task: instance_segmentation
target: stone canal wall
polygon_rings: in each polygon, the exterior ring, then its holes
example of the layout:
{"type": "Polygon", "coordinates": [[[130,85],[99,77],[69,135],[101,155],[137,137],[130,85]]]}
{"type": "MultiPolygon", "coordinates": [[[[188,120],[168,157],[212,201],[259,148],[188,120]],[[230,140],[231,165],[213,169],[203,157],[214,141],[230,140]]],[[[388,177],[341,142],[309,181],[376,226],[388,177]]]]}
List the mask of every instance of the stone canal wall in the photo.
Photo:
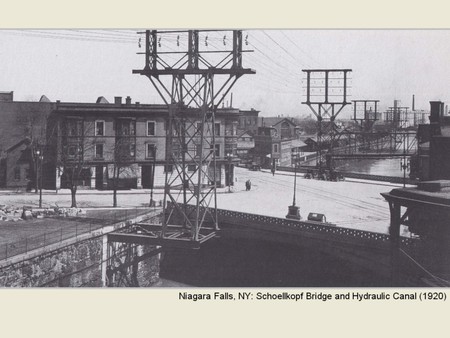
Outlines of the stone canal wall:
{"type": "MultiPolygon", "coordinates": [[[[135,219],[109,226],[78,237],[18,256],[6,261],[0,262],[0,287],[104,287],[104,273],[101,269],[105,267],[103,246],[105,245],[105,235],[132,222],[138,222],[142,220],[142,215],[135,219]]],[[[137,278],[139,286],[150,286],[159,280],[159,255],[153,255],[138,263],[137,278]]],[[[142,253],[154,250],[155,247],[146,246],[139,248],[142,253]]]]}
{"type": "Polygon", "coordinates": [[[75,243],[59,249],[41,254],[37,256],[15,263],[0,269],[0,287],[29,287],[52,286],[69,286],[76,287],[85,286],[98,287],[102,286],[102,273],[101,269],[102,249],[102,237],[98,237],[75,243]]]}

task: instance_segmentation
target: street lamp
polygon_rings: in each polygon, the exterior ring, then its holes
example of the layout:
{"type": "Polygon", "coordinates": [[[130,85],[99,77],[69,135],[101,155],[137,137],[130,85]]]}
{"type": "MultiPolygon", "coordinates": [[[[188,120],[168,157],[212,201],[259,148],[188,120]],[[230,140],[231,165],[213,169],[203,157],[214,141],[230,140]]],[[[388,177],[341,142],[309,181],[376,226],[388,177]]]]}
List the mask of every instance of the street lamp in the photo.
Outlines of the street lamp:
{"type": "Polygon", "coordinates": [[[406,184],[406,170],[409,168],[410,164],[409,158],[406,158],[406,156],[404,156],[400,164],[401,170],[403,170],[403,188],[405,188],[406,184]]]}
{"type": "Polygon", "coordinates": [[[232,153],[227,153],[226,157],[228,161],[228,171],[227,175],[228,179],[228,191],[230,194],[231,190],[231,165],[233,156],[232,153]]]}
{"type": "Polygon", "coordinates": [[[42,169],[43,155],[42,151],[38,148],[35,152],[36,158],[36,193],[37,193],[39,188],[39,208],[42,208],[42,179],[43,173],[42,169]]]}
{"type": "Polygon", "coordinates": [[[296,206],[296,185],[297,169],[298,159],[297,154],[293,154],[292,158],[294,167],[294,187],[293,200],[293,204],[290,206],[288,206],[288,213],[285,217],[289,219],[299,220],[301,219],[300,212],[300,210],[298,206],[296,206]]]}
{"type": "Polygon", "coordinates": [[[38,149],[36,149],[35,152],[36,165],[35,166],[35,173],[36,177],[35,178],[35,191],[36,195],[38,193],[38,189],[39,171],[39,162],[40,150],[38,149]]]}
{"type": "Polygon", "coordinates": [[[155,145],[153,155],[153,167],[151,181],[150,201],[150,207],[154,207],[156,206],[156,202],[153,199],[154,180],[156,167],[156,155],[157,149],[155,145]]]}

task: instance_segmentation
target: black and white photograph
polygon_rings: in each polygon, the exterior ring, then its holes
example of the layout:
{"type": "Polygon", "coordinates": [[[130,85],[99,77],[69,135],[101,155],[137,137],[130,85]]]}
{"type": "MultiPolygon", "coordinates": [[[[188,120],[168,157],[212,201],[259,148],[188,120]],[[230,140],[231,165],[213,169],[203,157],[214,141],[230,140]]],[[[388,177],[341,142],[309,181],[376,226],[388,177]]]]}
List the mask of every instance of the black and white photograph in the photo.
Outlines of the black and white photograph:
{"type": "Polygon", "coordinates": [[[334,29],[178,29],[148,27],[132,29],[0,29],[0,288],[68,287],[109,288],[232,288],[450,287],[450,62],[450,30],[334,29]]]}

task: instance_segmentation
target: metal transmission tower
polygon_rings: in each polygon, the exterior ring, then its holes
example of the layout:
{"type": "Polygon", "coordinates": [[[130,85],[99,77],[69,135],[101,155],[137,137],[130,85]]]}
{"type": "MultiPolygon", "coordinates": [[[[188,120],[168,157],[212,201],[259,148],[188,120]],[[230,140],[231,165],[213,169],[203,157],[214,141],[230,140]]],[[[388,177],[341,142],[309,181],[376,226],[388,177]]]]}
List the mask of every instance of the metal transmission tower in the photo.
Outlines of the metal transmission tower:
{"type": "Polygon", "coordinates": [[[147,76],[168,108],[168,115],[166,125],[166,159],[165,172],[164,209],[161,232],[157,236],[166,243],[168,239],[178,241],[188,242],[195,247],[213,236],[218,228],[216,190],[217,169],[216,164],[217,151],[216,144],[215,116],[216,110],[239,77],[245,74],[255,74],[254,70],[242,67],[242,54],[250,50],[243,50],[242,30],[219,31],[223,38],[220,42],[227,49],[227,44],[232,46],[227,50],[213,49],[210,38],[210,47],[201,50],[200,45],[208,46],[208,35],[215,31],[165,31],[147,30],[139,34],[145,34],[145,59],[145,67],[141,70],[133,70],[134,74],[147,76]],[[160,45],[175,42],[178,50],[166,50],[160,45]],[[196,207],[188,208],[189,204],[196,207]]]}
{"type": "Polygon", "coordinates": [[[354,109],[353,120],[358,123],[361,130],[367,132],[371,131],[374,124],[378,119],[378,113],[377,109],[379,100],[352,100],[354,109]]]}
{"type": "Polygon", "coordinates": [[[348,85],[350,69],[310,69],[302,71],[306,73],[306,101],[301,103],[308,105],[317,118],[318,123],[317,138],[318,155],[317,162],[320,170],[326,153],[332,153],[335,141],[335,137],[339,132],[336,125],[335,120],[338,115],[345,106],[351,102],[347,102],[349,85],[348,85]]]}

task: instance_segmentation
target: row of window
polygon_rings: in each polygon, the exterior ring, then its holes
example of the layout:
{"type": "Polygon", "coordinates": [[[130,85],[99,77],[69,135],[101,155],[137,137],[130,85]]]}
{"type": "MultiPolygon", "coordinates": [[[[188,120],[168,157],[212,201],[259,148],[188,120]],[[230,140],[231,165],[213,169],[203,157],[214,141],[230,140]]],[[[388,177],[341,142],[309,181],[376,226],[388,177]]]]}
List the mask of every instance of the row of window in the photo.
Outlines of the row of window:
{"type": "MultiPolygon", "coordinates": [[[[136,121],[128,119],[116,119],[116,135],[125,136],[132,136],[136,135],[136,121]]],[[[68,119],[66,122],[66,134],[69,136],[82,136],[82,120],[74,119],[68,119]]],[[[106,136],[105,127],[106,124],[104,120],[95,120],[95,128],[94,132],[95,136],[106,136]]],[[[156,136],[156,121],[146,121],[146,136],[156,136]]],[[[221,136],[221,123],[215,123],[214,130],[215,136],[221,136]]],[[[200,132],[201,127],[201,123],[199,121],[197,124],[197,132],[200,132]]],[[[236,133],[232,131],[232,134],[236,133]]]]}
{"type": "MultiPolygon", "coordinates": [[[[124,119],[118,119],[116,123],[116,135],[131,136],[136,135],[136,125],[134,120],[124,119]]],[[[105,136],[105,121],[101,120],[97,120],[95,123],[95,136],[105,136]]],[[[156,125],[155,121],[147,121],[147,125],[146,136],[155,136],[156,125]]],[[[75,135],[70,135],[73,136],[75,135]]]]}
{"type": "MultiPolygon", "coordinates": [[[[156,158],[156,148],[155,144],[146,144],[146,158],[156,158]]],[[[99,143],[95,145],[95,158],[100,159],[104,158],[104,145],[100,143],[99,143]]],[[[129,152],[130,156],[134,157],[135,155],[135,144],[129,144],[130,150],[129,152]]],[[[215,147],[215,156],[218,157],[220,156],[220,144],[216,144],[215,147]]],[[[200,145],[197,145],[197,147],[195,150],[195,156],[199,156],[197,155],[200,154],[201,148],[200,150],[200,145]]],[[[73,151],[69,150],[69,156],[70,156],[74,157],[75,155],[73,151]]],[[[76,148],[76,146],[70,146],[69,149],[74,148],[76,148]]]]}

